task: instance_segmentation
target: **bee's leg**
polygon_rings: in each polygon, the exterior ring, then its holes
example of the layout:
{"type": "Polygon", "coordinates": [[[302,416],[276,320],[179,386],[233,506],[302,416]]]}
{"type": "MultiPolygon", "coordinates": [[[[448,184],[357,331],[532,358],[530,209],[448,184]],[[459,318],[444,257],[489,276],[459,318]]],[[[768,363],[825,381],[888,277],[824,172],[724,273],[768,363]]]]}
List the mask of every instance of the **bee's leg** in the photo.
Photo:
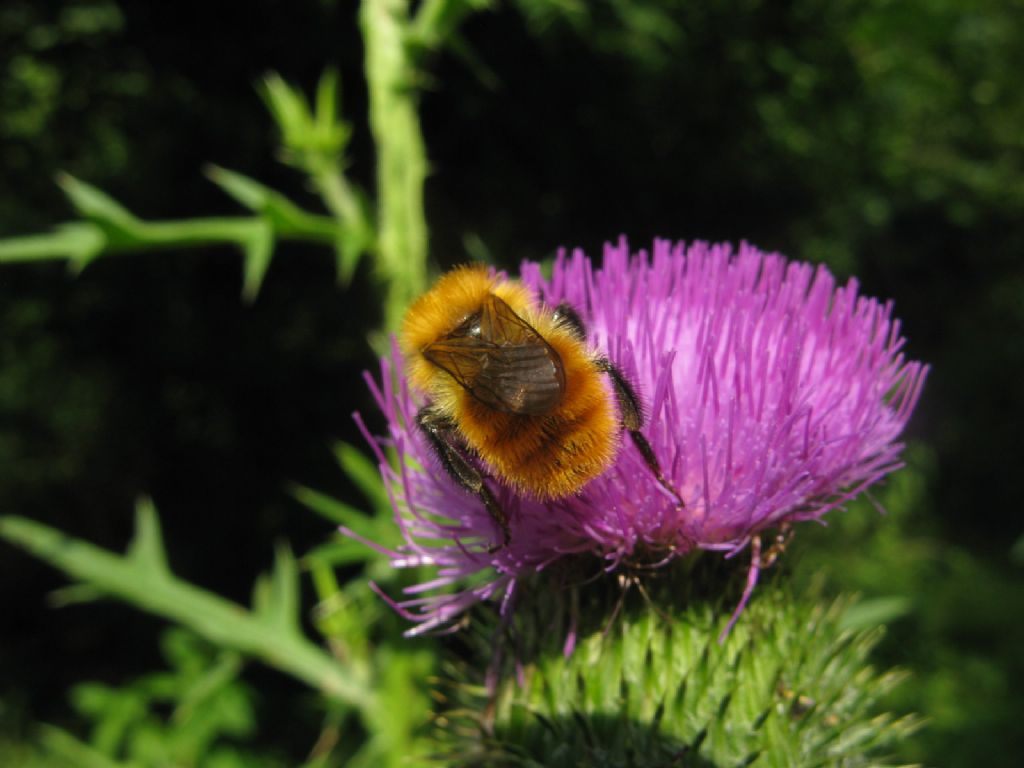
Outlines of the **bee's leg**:
{"type": "Polygon", "coordinates": [[[767,568],[774,564],[777,560],[785,551],[793,535],[793,530],[791,525],[787,523],[783,523],[779,528],[771,547],[761,556],[760,567],[767,568]]]}
{"type": "Polygon", "coordinates": [[[587,336],[585,327],[578,313],[572,306],[567,303],[563,302],[556,307],[553,314],[557,324],[563,326],[569,330],[581,341],[585,341],[587,336]]]}
{"type": "Polygon", "coordinates": [[[618,368],[605,358],[600,358],[595,362],[599,370],[608,374],[612,382],[618,402],[623,427],[628,430],[633,441],[660,485],[672,495],[682,508],[685,504],[678,492],[665,477],[651,446],[640,430],[643,425],[644,419],[640,402],[633,388],[618,368]]]}
{"type": "Polygon", "coordinates": [[[484,482],[483,475],[469,463],[461,451],[457,441],[457,433],[453,422],[427,405],[419,411],[416,418],[417,423],[429,440],[444,469],[463,488],[479,496],[488,512],[497,524],[501,527],[504,545],[508,546],[510,539],[508,517],[484,482]]]}

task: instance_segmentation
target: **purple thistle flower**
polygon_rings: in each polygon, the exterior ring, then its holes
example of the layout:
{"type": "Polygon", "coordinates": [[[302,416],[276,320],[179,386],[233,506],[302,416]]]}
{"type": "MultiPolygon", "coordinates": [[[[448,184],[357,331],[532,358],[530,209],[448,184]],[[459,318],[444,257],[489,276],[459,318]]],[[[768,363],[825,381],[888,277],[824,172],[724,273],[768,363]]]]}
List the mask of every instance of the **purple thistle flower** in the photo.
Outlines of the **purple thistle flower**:
{"type": "Polygon", "coordinates": [[[648,410],[645,433],[667,477],[686,501],[681,509],[655,479],[631,441],[624,440],[612,468],[585,486],[580,495],[544,503],[520,496],[493,480],[488,483],[510,518],[511,543],[492,551],[501,534],[479,498],[461,488],[443,472],[414,419],[422,401],[406,387],[398,348],[381,361],[381,380],[366,379],[389,425],[386,437],[371,436],[357,413],[356,420],[376,453],[405,543],[395,551],[384,550],[395,567],[433,566],[437,578],[408,589],[406,598],[391,605],[417,624],[408,635],[441,628],[479,600],[498,598],[507,613],[519,581],[569,554],[590,553],[609,571],[629,562],[666,562],[697,549],[719,551],[730,557],[751,545],[753,558],[737,616],[753,590],[761,563],[759,534],[787,523],[818,519],[901,465],[898,439],[920,394],[928,367],[904,359],[899,323],[891,317],[892,305],[859,295],[855,279],[838,288],[829,270],[741,246],[655,242],[652,251],[630,255],[626,240],[605,247],[603,267],[596,269],[582,251],[560,252],[548,281],[537,263],[524,262],[520,278],[551,308],[566,300],[580,313],[588,332],[588,342],[620,367],[636,387],[648,410]],[[394,449],[394,466],[384,455],[394,449]]]}

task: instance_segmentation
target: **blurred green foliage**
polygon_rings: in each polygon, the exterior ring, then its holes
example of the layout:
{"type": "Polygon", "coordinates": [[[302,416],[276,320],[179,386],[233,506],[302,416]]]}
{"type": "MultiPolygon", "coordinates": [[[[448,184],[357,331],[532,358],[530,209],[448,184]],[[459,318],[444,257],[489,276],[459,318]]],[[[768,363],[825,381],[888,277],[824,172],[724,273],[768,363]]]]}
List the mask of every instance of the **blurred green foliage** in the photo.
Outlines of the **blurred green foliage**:
{"type": "Polygon", "coordinates": [[[256,727],[255,692],[237,679],[241,666],[238,655],[216,651],[185,631],[173,629],[163,634],[161,648],[170,669],[150,674],[114,688],[100,683],[79,683],[70,692],[71,704],[80,716],[91,723],[88,744],[63,731],[49,726],[43,732],[43,743],[46,750],[72,764],[104,766],[210,765],[225,768],[248,766],[259,768],[288,765],[286,761],[230,744],[252,735],[256,727]]]}
{"type": "MultiPolygon", "coordinates": [[[[880,657],[913,672],[893,708],[919,711],[930,725],[901,745],[903,758],[945,765],[1017,765],[1024,750],[1016,723],[1024,703],[1011,682],[1024,673],[1024,594],[1015,475],[1022,462],[1024,294],[1024,95],[1015,80],[1024,62],[1021,0],[840,1],[522,0],[468,16],[446,55],[417,62],[423,80],[422,123],[431,164],[426,200],[433,261],[445,267],[483,249],[506,267],[566,244],[590,249],[626,231],[637,246],[653,235],[751,241],[861,277],[868,293],[895,298],[913,356],[935,365],[916,422],[911,464],[880,493],[887,517],[860,502],[822,531],[800,531],[788,560],[866,595],[860,620],[892,623],[880,657]]],[[[129,536],[131,500],[148,491],[160,502],[175,569],[240,601],[265,563],[267,541],[285,532],[302,552],[318,546],[336,522],[324,498],[344,500],[332,513],[348,520],[366,505],[324,447],[336,437],[359,443],[348,414],[373,411],[358,374],[373,361],[361,340],[380,323],[380,306],[366,269],[347,261],[352,289],[340,300],[331,266],[301,243],[281,243],[259,299],[249,307],[238,302],[237,257],[173,252],[88,268],[72,283],[62,268],[8,267],[0,278],[0,510],[33,517],[115,548],[129,536]],[[327,494],[295,493],[333,520],[314,524],[283,491],[291,481],[327,494]]],[[[310,93],[327,63],[345,86],[347,176],[366,189],[373,170],[355,3],[323,1],[289,5],[257,0],[233,19],[215,20],[204,3],[152,4],[134,0],[6,0],[0,7],[0,235],[44,231],[71,213],[51,177],[61,169],[105,190],[144,219],[237,213],[199,171],[208,163],[241,169],[309,209],[341,199],[329,178],[305,182],[272,157],[278,139],[253,86],[272,68],[310,93]]],[[[8,619],[0,639],[0,764],[50,765],[49,758],[23,743],[34,720],[60,723],[82,741],[89,735],[62,692],[81,678],[103,681],[113,702],[136,694],[155,658],[156,626],[109,611],[47,613],[40,594],[59,580],[6,547],[0,558],[0,594],[8,619]]],[[[308,558],[319,604],[343,609],[314,614],[324,633],[358,649],[365,635],[394,638],[400,624],[362,583],[363,564],[351,547],[334,540],[308,558]]],[[[317,717],[296,721],[303,695],[273,678],[259,704],[259,744],[297,764],[322,734],[317,717]]],[[[378,648],[394,700],[418,701],[405,672],[429,668],[432,655],[416,643],[378,648]]],[[[310,156],[301,146],[286,157],[307,174],[342,138],[328,130],[310,156]]],[[[323,94],[304,113],[310,120],[335,108],[323,94]]]]}
{"type": "Polygon", "coordinates": [[[1024,706],[1024,691],[1010,682],[1024,675],[1024,588],[1019,565],[1013,566],[1005,556],[988,556],[945,537],[931,512],[935,505],[930,489],[935,468],[935,453],[919,444],[908,453],[909,466],[894,475],[876,494],[886,515],[880,519],[867,499],[854,503],[848,511],[833,515],[827,527],[801,533],[791,555],[801,581],[826,574],[832,588],[840,592],[858,591],[865,599],[860,607],[876,610],[869,620],[888,624],[889,633],[876,655],[882,663],[906,665],[913,673],[912,683],[898,688],[888,703],[896,711],[924,712],[929,720],[922,732],[902,745],[901,758],[926,764],[972,765],[984,744],[986,764],[1012,766],[1024,752],[1024,738],[1015,724],[1024,706]]]}

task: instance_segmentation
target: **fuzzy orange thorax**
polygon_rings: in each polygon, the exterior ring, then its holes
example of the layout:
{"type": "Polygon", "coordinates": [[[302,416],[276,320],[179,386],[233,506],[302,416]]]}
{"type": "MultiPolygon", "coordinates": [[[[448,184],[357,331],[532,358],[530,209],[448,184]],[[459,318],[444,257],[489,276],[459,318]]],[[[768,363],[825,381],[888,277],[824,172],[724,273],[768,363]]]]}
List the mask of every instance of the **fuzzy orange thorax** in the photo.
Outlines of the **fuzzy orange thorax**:
{"type": "Polygon", "coordinates": [[[520,283],[495,276],[484,266],[466,266],[450,271],[410,307],[403,323],[401,342],[412,387],[429,397],[431,406],[455,423],[462,439],[500,479],[520,493],[543,499],[563,497],[579,491],[584,484],[606,470],[617,451],[620,431],[607,382],[595,366],[593,354],[573,332],[557,323],[551,311],[544,307],[534,293],[520,283]],[[453,378],[427,360],[421,351],[450,332],[477,310],[492,292],[538,332],[560,356],[567,381],[561,403],[546,415],[503,414],[483,404],[453,378]]]}

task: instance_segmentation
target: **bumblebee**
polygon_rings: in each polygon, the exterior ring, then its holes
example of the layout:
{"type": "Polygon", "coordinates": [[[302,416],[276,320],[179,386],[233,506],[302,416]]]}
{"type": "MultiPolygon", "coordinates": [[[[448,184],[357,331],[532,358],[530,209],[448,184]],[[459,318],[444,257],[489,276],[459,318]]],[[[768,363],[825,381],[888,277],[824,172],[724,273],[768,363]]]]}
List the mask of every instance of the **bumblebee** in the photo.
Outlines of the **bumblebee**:
{"type": "Polygon", "coordinates": [[[683,506],[681,498],[664,476],[650,445],[640,431],[644,415],[636,391],[617,367],[588,348],[584,326],[577,312],[565,303],[550,311],[524,284],[495,276],[480,265],[460,267],[446,274],[410,307],[403,322],[401,341],[411,385],[428,399],[416,418],[446,471],[459,485],[478,496],[501,529],[505,546],[510,540],[508,516],[486,484],[488,474],[520,494],[544,501],[571,496],[610,467],[619,449],[621,432],[626,429],[657,481],[683,506]]]}

